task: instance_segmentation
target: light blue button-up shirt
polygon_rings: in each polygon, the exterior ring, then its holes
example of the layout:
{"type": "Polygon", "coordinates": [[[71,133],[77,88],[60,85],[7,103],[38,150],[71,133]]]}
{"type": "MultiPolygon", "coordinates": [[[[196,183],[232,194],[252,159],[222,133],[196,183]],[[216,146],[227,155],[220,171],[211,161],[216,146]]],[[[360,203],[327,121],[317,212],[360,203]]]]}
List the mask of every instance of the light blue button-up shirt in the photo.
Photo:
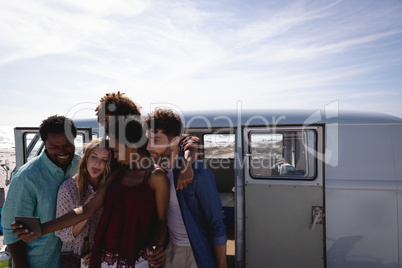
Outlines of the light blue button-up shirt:
{"type": "MultiPolygon", "coordinates": [[[[39,217],[41,222],[46,222],[55,218],[57,197],[58,189],[65,179],[72,177],[77,171],[80,158],[76,154],[66,173],[48,158],[44,151],[41,155],[33,159],[21,167],[13,174],[13,178],[8,191],[6,200],[2,210],[2,219],[1,223],[4,230],[4,244],[12,244],[19,241],[18,237],[12,233],[13,229],[10,226],[16,216],[22,216],[39,217]]],[[[55,267],[60,267],[61,240],[53,233],[49,233],[34,241],[26,243],[26,249],[28,261],[32,268],[55,267]]]]}

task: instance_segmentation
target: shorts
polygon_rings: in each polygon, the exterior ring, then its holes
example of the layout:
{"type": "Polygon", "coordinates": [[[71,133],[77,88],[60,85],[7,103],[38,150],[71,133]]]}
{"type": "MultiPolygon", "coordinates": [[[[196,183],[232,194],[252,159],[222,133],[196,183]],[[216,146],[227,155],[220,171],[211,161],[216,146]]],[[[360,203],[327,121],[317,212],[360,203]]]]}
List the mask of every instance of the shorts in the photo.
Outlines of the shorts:
{"type": "Polygon", "coordinates": [[[166,263],[163,267],[170,268],[184,267],[189,268],[197,268],[197,266],[192,250],[191,246],[178,246],[170,242],[166,250],[165,251],[166,259],[166,263]]]}

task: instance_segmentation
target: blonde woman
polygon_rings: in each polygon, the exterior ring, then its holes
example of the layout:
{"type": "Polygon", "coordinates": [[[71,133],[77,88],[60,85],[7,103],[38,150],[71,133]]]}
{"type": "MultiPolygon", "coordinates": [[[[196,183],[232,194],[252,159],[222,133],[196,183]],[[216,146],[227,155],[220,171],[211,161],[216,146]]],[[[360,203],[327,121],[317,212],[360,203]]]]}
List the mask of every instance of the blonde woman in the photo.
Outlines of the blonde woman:
{"type": "MultiPolygon", "coordinates": [[[[88,199],[105,181],[106,177],[110,174],[111,168],[112,151],[108,146],[107,140],[100,138],[90,142],[85,148],[84,154],[80,162],[77,174],[63,183],[59,188],[57,200],[56,217],[60,217],[73,209],[84,205],[88,199]]],[[[68,228],[54,232],[62,240],[61,263],[61,267],[80,267],[80,257],[85,236],[88,236],[91,249],[93,247],[95,232],[102,212],[101,208],[92,218],[81,222],[68,228]]]]}

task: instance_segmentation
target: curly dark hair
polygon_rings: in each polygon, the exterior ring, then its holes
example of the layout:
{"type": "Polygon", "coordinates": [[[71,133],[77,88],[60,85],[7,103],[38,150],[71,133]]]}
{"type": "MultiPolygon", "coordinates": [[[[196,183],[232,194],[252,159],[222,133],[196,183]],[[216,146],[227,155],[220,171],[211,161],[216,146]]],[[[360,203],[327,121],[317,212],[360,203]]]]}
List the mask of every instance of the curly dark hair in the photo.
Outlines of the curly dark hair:
{"type": "MultiPolygon", "coordinates": [[[[65,133],[68,137],[71,132],[72,135],[74,139],[77,135],[77,131],[76,127],[71,119],[67,118],[64,116],[53,115],[42,121],[41,126],[40,124],[39,131],[40,135],[43,142],[46,142],[49,133],[65,133]],[[66,127],[68,127],[71,129],[67,129],[67,133],[66,131],[66,127]]],[[[75,142],[72,140],[70,140],[71,143],[75,142]]]]}
{"type": "Polygon", "coordinates": [[[108,93],[100,99],[100,103],[95,110],[97,117],[98,122],[100,123],[104,121],[104,116],[107,114],[117,116],[141,115],[140,111],[141,107],[137,105],[129,98],[119,91],[116,93],[108,93]]]}
{"type": "Polygon", "coordinates": [[[151,129],[151,131],[155,133],[159,130],[162,130],[164,134],[168,136],[169,139],[172,139],[173,137],[180,136],[182,132],[183,128],[183,124],[181,119],[179,115],[175,114],[171,109],[164,109],[158,108],[146,117],[144,121],[144,129],[151,129]]]}
{"type": "Polygon", "coordinates": [[[123,143],[127,145],[134,144],[147,155],[146,146],[147,148],[147,140],[144,128],[141,122],[141,116],[131,116],[126,119],[120,118],[111,122],[109,134],[110,136],[118,139],[120,143],[123,143]]]}
{"type": "Polygon", "coordinates": [[[111,122],[111,126],[109,134],[110,136],[118,138],[123,138],[129,143],[136,143],[138,142],[145,137],[145,132],[141,123],[141,118],[138,116],[131,116],[126,119],[120,118],[111,122]]]}

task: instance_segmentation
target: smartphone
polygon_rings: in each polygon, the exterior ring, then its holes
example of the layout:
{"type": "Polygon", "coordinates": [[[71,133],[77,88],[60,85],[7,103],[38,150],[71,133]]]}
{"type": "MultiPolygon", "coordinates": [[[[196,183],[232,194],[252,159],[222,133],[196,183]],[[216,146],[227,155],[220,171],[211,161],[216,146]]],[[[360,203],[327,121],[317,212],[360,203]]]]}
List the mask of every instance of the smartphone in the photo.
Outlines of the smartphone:
{"type": "Polygon", "coordinates": [[[32,232],[37,233],[42,233],[42,229],[40,219],[37,217],[15,217],[15,222],[17,222],[21,223],[32,232]]]}

